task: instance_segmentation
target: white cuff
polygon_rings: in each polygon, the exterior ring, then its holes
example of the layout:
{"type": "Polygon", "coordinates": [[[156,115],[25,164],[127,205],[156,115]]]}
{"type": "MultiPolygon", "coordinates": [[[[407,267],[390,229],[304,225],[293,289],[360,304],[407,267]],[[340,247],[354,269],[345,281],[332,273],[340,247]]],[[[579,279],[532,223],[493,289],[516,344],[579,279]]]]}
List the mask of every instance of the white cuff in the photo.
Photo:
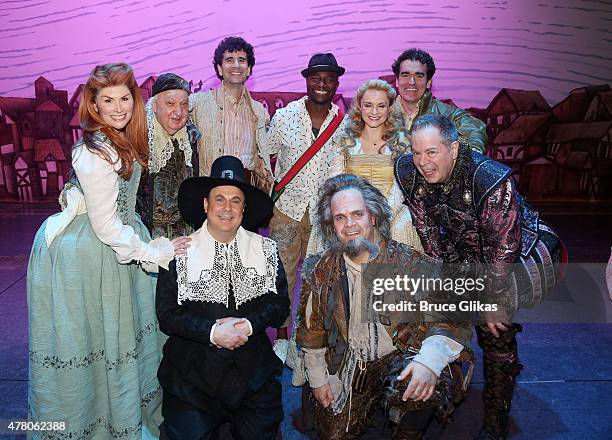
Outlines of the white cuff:
{"type": "Polygon", "coordinates": [[[248,319],[244,318],[246,322],[247,323],[249,328],[249,332],[247,336],[251,336],[253,334],[253,330],[252,325],[250,321],[248,319]]]}
{"type": "Polygon", "coordinates": [[[217,347],[220,347],[215,343],[214,338],[214,334],[215,328],[216,328],[218,324],[216,322],[212,327],[210,333],[209,339],[211,343],[217,347]]]}
{"type": "Polygon", "coordinates": [[[433,335],[424,340],[420,350],[413,360],[429,368],[439,377],[442,370],[450,363],[457,359],[463,348],[462,345],[450,338],[442,335],[433,335]]]}
{"type": "Polygon", "coordinates": [[[159,266],[155,263],[145,262],[141,262],[140,264],[143,270],[148,273],[159,273],[159,266]]]}
{"type": "MultiPolygon", "coordinates": [[[[147,243],[143,243],[137,255],[136,259],[142,263],[151,263],[156,264],[165,269],[168,270],[169,262],[173,260],[175,251],[174,247],[168,238],[164,237],[159,237],[147,243]]],[[[129,258],[127,261],[119,261],[120,263],[129,262],[129,258]]]]}

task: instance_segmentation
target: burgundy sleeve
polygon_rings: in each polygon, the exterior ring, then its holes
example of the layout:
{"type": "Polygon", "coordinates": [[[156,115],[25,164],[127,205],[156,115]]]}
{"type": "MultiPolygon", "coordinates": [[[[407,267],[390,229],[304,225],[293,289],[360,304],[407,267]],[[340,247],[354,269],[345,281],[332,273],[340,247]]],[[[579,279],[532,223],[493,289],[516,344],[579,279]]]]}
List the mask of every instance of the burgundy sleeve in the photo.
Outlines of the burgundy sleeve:
{"type": "Polygon", "coordinates": [[[509,308],[514,309],[513,298],[509,296],[512,279],[510,276],[514,265],[518,260],[521,250],[521,235],[520,212],[512,180],[509,179],[487,197],[480,215],[481,228],[485,258],[487,265],[485,272],[487,276],[486,285],[486,294],[492,299],[499,301],[507,300],[509,308]]]}

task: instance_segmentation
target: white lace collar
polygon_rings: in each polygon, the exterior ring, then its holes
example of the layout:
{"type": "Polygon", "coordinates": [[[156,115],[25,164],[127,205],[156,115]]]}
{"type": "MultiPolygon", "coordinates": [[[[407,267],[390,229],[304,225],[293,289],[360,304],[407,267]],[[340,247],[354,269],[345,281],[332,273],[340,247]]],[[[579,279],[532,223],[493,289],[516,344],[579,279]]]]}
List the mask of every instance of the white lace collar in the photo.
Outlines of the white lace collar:
{"type": "Polygon", "coordinates": [[[192,241],[186,255],[176,257],[178,292],[178,303],[188,300],[221,303],[228,307],[228,291],[231,283],[237,307],[250,300],[270,292],[276,293],[276,278],[278,266],[278,258],[276,244],[273,240],[248,231],[240,227],[234,240],[227,244],[216,241],[209,233],[206,220],[202,227],[191,235],[192,241]]]}
{"type": "Polygon", "coordinates": [[[186,126],[172,136],[168,135],[161,125],[158,122],[153,110],[153,101],[156,97],[151,97],[145,105],[148,133],[149,155],[149,173],[157,173],[164,167],[174,151],[172,140],[176,139],[179,145],[179,149],[184,152],[185,163],[187,167],[192,167],[191,159],[192,155],[192,150],[186,126]]]}

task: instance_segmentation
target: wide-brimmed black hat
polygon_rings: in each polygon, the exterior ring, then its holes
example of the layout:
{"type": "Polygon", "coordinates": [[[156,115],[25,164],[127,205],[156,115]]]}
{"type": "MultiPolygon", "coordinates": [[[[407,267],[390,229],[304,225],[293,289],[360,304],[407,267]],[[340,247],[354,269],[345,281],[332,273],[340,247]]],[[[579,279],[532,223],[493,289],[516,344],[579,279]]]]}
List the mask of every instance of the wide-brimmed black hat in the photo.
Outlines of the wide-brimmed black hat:
{"type": "Polygon", "coordinates": [[[210,177],[194,177],[186,179],[181,183],[178,193],[178,207],[183,218],[195,229],[199,229],[207,217],[203,205],[203,200],[214,187],[229,185],[237,187],[245,194],[245,209],[241,225],[247,230],[256,231],[258,227],[265,227],[267,223],[271,219],[274,205],[272,199],[264,192],[246,182],[243,163],[235,156],[221,156],[213,162],[210,177]]]}
{"type": "Polygon", "coordinates": [[[308,64],[308,68],[301,71],[302,76],[305,78],[312,73],[317,72],[324,71],[335,72],[340,76],[344,74],[345,70],[343,67],[339,66],[333,54],[331,53],[319,53],[312,56],[308,64]]]}

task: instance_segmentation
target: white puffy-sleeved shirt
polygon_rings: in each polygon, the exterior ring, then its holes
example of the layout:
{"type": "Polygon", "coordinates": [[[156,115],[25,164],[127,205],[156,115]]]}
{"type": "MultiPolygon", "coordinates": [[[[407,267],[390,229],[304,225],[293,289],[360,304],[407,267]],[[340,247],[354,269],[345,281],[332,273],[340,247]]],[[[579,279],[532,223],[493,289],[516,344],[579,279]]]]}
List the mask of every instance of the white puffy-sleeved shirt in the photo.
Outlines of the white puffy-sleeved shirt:
{"type": "MultiPolygon", "coordinates": [[[[275,173],[275,181],[279,182],[303,154],[314,142],[316,138],[313,132],[311,119],[305,105],[308,98],[304,97],[290,103],[285,107],[277,110],[271,122],[266,141],[266,154],[277,154],[275,173]]],[[[333,159],[340,151],[338,141],[342,132],[342,128],[338,127],[332,136],[317,153],[301,170],[287,186],[276,203],[276,207],[282,212],[296,221],[300,221],[308,207],[312,224],[314,224],[314,215],[320,186],[330,177],[331,164],[333,159]]],[[[339,107],[332,103],[331,108],[319,131],[319,137],[338,113],[339,107]]]]}
{"type": "MultiPolygon", "coordinates": [[[[463,349],[463,345],[445,335],[431,335],[424,339],[419,351],[412,360],[426,366],[439,377],[443,369],[449,364],[457,359],[463,349]]],[[[356,342],[353,336],[355,330],[367,328],[366,321],[361,319],[360,315],[362,294],[360,281],[362,268],[348,257],[343,255],[347,270],[347,277],[349,294],[350,320],[348,324],[349,344],[351,346],[356,342]]],[[[336,377],[330,377],[327,368],[327,363],[325,355],[327,348],[302,348],[305,355],[304,360],[309,383],[312,388],[317,388],[328,383],[339,384],[331,387],[336,399],[340,391],[338,387],[340,383],[336,377]]],[[[378,330],[377,347],[378,351],[374,358],[381,358],[395,349],[393,341],[382,324],[377,323],[378,330]]],[[[312,297],[308,297],[305,320],[308,328],[312,312],[312,297]]],[[[374,336],[361,340],[371,343],[375,340],[374,336]]]]}
{"type": "Polygon", "coordinates": [[[116,254],[119,263],[127,263],[134,261],[140,262],[147,271],[154,271],[158,265],[167,269],[169,263],[174,257],[174,248],[171,242],[165,237],[158,238],[147,243],[143,242],[131,226],[124,224],[119,217],[117,201],[119,196],[119,181],[120,177],[117,171],[120,167],[117,154],[107,139],[104,145],[111,158],[112,164],[90,150],[82,143],[74,147],[72,164],[82,190],[88,217],[94,232],[100,241],[111,247],[116,254]]]}

